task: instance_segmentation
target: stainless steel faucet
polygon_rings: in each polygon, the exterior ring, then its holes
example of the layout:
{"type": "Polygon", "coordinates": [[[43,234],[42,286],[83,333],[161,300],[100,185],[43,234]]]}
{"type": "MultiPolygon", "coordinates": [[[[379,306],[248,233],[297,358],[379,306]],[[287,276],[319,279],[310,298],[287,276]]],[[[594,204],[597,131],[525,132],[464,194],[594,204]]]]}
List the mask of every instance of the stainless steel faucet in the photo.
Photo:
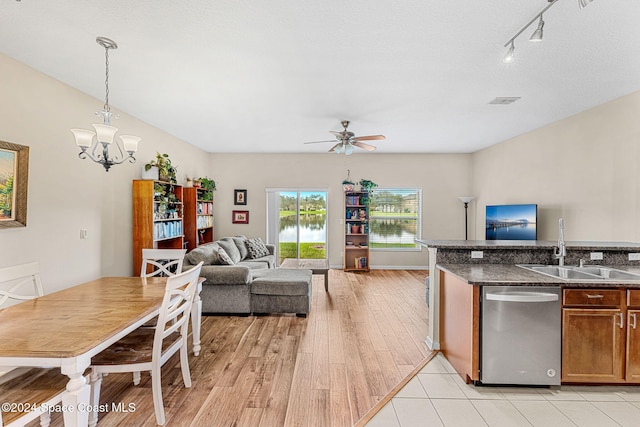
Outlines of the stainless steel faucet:
{"type": "Polygon", "coordinates": [[[554,249],[554,257],[559,260],[559,266],[564,266],[564,259],[566,256],[566,245],[564,239],[564,227],[563,218],[559,218],[559,228],[558,247],[556,252],[554,249]]]}

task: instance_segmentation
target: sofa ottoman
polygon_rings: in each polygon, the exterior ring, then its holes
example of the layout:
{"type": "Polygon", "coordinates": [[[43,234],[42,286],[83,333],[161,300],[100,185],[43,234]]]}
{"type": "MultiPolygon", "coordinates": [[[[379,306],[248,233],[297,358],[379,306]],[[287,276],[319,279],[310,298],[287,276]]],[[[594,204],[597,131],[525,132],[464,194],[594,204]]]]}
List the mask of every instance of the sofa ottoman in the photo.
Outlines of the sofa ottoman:
{"type": "Polygon", "coordinates": [[[295,313],[299,317],[306,317],[310,310],[312,289],[312,270],[276,268],[275,269],[252,271],[251,292],[251,310],[253,314],[272,313],[295,313]]]}

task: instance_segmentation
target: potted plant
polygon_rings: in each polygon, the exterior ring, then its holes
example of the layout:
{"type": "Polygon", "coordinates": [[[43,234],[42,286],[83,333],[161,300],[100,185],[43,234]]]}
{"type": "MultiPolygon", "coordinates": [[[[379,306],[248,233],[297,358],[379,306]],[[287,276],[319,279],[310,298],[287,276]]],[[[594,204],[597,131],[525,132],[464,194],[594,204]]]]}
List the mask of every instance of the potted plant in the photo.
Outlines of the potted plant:
{"type": "Polygon", "coordinates": [[[343,189],[345,192],[349,191],[353,191],[353,188],[355,184],[350,178],[350,170],[348,170],[348,175],[346,179],[342,181],[343,189]]]}
{"type": "Polygon", "coordinates": [[[159,176],[159,180],[169,182],[173,184],[177,184],[176,174],[177,168],[173,166],[169,157],[168,154],[161,154],[157,151],[156,157],[145,165],[145,171],[151,170],[151,168],[156,167],[158,168],[159,176]]]}
{"type": "Polygon", "coordinates": [[[214,180],[207,177],[200,177],[198,179],[200,187],[204,190],[204,192],[201,197],[204,200],[213,200],[213,193],[216,189],[216,183],[214,180]]]}
{"type": "Polygon", "coordinates": [[[378,184],[370,180],[365,179],[361,179],[359,182],[360,185],[363,191],[371,191],[373,188],[378,187],[378,184]]]}

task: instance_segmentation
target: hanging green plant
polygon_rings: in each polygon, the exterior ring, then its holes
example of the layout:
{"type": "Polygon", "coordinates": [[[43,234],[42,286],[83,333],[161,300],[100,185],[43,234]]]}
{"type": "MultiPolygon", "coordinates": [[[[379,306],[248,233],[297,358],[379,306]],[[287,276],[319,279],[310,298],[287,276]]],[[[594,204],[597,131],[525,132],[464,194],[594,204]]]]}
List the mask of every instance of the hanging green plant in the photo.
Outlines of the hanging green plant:
{"type": "Polygon", "coordinates": [[[373,188],[378,187],[378,184],[370,180],[365,179],[361,179],[359,182],[360,185],[363,191],[371,191],[373,188]]]}
{"type": "Polygon", "coordinates": [[[200,196],[202,200],[208,201],[213,200],[213,193],[216,189],[216,183],[214,180],[207,177],[201,177],[197,179],[199,180],[200,186],[204,191],[200,196]]]}

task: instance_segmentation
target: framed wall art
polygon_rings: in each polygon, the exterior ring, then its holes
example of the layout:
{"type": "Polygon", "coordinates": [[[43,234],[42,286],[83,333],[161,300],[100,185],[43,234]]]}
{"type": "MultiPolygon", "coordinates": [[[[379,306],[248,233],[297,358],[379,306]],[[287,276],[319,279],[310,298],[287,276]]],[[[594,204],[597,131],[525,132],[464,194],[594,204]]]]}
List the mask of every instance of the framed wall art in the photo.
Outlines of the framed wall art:
{"type": "Polygon", "coordinates": [[[14,227],[25,227],[27,218],[27,201],[28,179],[29,147],[22,145],[0,141],[0,229],[14,227]]]}
{"type": "Polygon", "coordinates": [[[232,213],[232,223],[235,224],[248,224],[249,222],[249,211],[242,210],[234,210],[232,213]]]}
{"type": "Polygon", "coordinates": [[[234,204],[237,205],[246,205],[247,203],[247,190],[245,189],[238,189],[234,190],[234,204]]]}

